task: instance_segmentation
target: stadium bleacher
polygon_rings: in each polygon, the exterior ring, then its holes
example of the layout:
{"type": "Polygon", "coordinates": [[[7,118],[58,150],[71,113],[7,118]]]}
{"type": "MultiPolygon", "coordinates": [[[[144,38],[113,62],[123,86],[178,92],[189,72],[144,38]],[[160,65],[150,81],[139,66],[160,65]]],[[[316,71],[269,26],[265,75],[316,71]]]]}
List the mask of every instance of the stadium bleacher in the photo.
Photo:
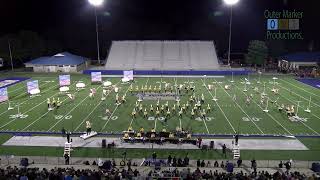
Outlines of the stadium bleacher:
{"type": "Polygon", "coordinates": [[[112,44],[105,68],[107,70],[126,70],[128,69],[143,70],[216,70],[220,68],[214,44],[214,41],[113,41],[112,44]]]}

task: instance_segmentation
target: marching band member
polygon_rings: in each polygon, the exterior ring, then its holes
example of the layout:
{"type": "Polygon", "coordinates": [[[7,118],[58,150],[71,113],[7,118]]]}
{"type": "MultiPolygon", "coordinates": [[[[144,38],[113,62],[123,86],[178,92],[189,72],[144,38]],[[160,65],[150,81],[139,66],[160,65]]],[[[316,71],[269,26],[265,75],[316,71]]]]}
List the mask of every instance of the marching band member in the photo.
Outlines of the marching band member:
{"type": "Polygon", "coordinates": [[[194,109],[192,109],[191,112],[191,117],[194,118],[195,112],[194,114],[194,109]]]}
{"type": "Polygon", "coordinates": [[[201,96],[201,104],[203,104],[205,99],[203,93],[201,96]]]}
{"type": "Polygon", "coordinates": [[[132,118],[136,118],[136,110],[134,108],[131,114],[132,116],[132,118]]]}
{"type": "Polygon", "coordinates": [[[52,104],[54,108],[56,105],[56,101],[54,97],[52,99],[52,104]]]}
{"type": "Polygon", "coordinates": [[[144,132],[144,128],[142,126],[139,131],[142,135],[144,132]]]}
{"type": "Polygon", "coordinates": [[[111,115],[111,113],[109,109],[107,108],[106,107],[105,113],[107,116],[111,115]]]}
{"type": "Polygon", "coordinates": [[[50,108],[51,104],[50,98],[47,98],[47,100],[48,110],[50,108]]]}
{"type": "Polygon", "coordinates": [[[158,106],[156,109],[156,117],[159,117],[160,116],[160,112],[158,106]]]}
{"type": "Polygon", "coordinates": [[[145,107],[144,112],[144,117],[146,118],[148,115],[147,109],[145,107]]]}
{"type": "Polygon", "coordinates": [[[122,103],[125,103],[126,101],[125,97],[126,99],[126,95],[125,93],[122,97],[122,103]]]}
{"type": "Polygon", "coordinates": [[[206,112],[204,108],[201,114],[201,115],[204,120],[206,116],[206,112]]]}
{"type": "Polygon", "coordinates": [[[187,100],[186,105],[186,109],[189,109],[190,104],[189,103],[187,100]]]}
{"type": "Polygon", "coordinates": [[[91,132],[91,123],[88,121],[86,121],[86,122],[87,135],[89,135],[91,132]]]}
{"type": "Polygon", "coordinates": [[[209,113],[211,110],[210,104],[207,104],[207,112],[209,113]]]}
{"type": "Polygon", "coordinates": [[[182,110],[184,114],[186,111],[186,107],[184,103],[182,106],[182,110]]]}
{"type": "Polygon", "coordinates": [[[161,105],[161,113],[164,113],[164,105],[161,105]]]}
{"type": "Polygon", "coordinates": [[[141,103],[139,106],[139,113],[142,113],[143,111],[143,105],[141,103]]]}
{"type": "Polygon", "coordinates": [[[115,99],[116,99],[116,102],[118,105],[119,101],[119,96],[117,92],[115,99]]]}
{"type": "Polygon", "coordinates": [[[175,112],[176,112],[176,106],[177,105],[173,104],[172,111],[175,112]]]}
{"type": "Polygon", "coordinates": [[[182,107],[179,112],[179,116],[181,119],[183,112],[182,107]]]}
{"type": "Polygon", "coordinates": [[[170,109],[168,109],[166,115],[168,117],[170,117],[170,109]]]}
{"type": "Polygon", "coordinates": [[[154,109],[152,103],[150,106],[150,112],[153,113],[154,109]]]}
{"type": "Polygon", "coordinates": [[[57,110],[61,105],[61,102],[59,98],[58,97],[56,106],[57,110]]]}

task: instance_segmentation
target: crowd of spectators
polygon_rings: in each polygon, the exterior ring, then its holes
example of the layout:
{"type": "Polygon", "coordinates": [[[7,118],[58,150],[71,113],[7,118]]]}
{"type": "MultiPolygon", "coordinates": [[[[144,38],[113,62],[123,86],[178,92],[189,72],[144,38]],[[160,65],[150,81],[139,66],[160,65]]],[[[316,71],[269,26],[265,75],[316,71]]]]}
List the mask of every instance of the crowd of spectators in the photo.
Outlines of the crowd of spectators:
{"type": "Polygon", "coordinates": [[[52,180],[71,180],[75,179],[84,180],[89,180],[112,179],[138,179],[138,177],[142,177],[139,171],[135,169],[135,170],[130,169],[126,170],[124,169],[120,170],[116,168],[113,168],[109,170],[98,170],[82,169],[82,170],[71,168],[55,168],[50,170],[43,168],[44,169],[34,168],[26,168],[10,167],[10,166],[4,169],[0,169],[0,179],[3,180],[47,180],[45,179],[52,180]]]}
{"type": "Polygon", "coordinates": [[[216,180],[225,179],[241,179],[245,180],[250,179],[277,179],[275,180],[286,179],[284,180],[291,179],[311,180],[320,179],[315,175],[307,177],[305,174],[297,172],[280,172],[278,171],[272,174],[266,171],[261,171],[249,173],[246,173],[242,171],[235,173],[219,172],[216,170],[209,170],[209,171],[197,169],[193,171],[189,168],[185,168],[181,170],[175,168],[172,170],[157,171],[153,170],[146,174],[141,174],[137,169],[133,170],[130,168],[121,170],[117,168],[113,168],[107,171],[105,170],[88,170],[90,169],[79,170],[72,168],[56,168],[49,170],[45,169],[33,168],[28,168],[8,167],[4,169],[0,169],[0,179],[11,180],[42,180],[46,179],[51,180],[71,180],[75,179],[84,180],[93,180],[108,179],[113,180],[130,179],[137,180],[144,179],[148,180],[155,179],[184,179],[188,180],[199,179],[212,179],[216,180]]]}

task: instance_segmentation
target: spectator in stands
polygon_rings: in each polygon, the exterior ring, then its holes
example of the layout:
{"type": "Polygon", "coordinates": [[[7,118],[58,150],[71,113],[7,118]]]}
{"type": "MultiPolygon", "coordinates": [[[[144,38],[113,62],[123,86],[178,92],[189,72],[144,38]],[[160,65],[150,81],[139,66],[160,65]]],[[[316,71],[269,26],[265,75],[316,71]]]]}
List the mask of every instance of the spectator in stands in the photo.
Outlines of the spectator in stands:
{"type": "Polygon", "coordinates": [[[278,166],[279,168],[283,168],[283,162],[281,160],[278,166]]]}
{"type": "Polygon", "coordinates": [[[181,158],[178,158],[178,167],[182,167],[183,166],[183,162],[181,158]]]}
{"type": "Polygon", "coordinates": [[[219,165],[217,161],[214,162],[214,167],[219,167],[219,165]]]}
{"type": "Polygon", "coordinates": [[[255,159],[251,160],[251,169],[255,170],[254,171],[255,176],[257,172],[257,164],[255,159]]]}
{"type": "Polygon", "coordinates": [[[174,155],[172,162],[172,166],[175,167],[177,166],[177,160],[175,156],[174,155]]]}
{"type": "Polygon", "coordinates": [[[171,164],[172,158],[170,154],[167,159],[167,163],[170,167],[171,164]]]}
{"type": "Polygon", "coordinates": [[[224,157],[226,157],[226,145],[224,144],[223,143],[222,150],[224,157]]]}
{"type": "Polygon", "coordinates": [[[70,158],[68,154],[66,154],[64,155],[65,161],[65,165],[69,165],[69,162],[70,158]]]}
{"type": "Polygon", "coordinates": [[[157,156],[156,152],[153,152],[152,157],[153,161],[156,161],[157,156]]]}
{"type": "Polygon", "coordinates": [[[211,162],[209,161],[207,161],[206,167],[211,167],[211,162]]]}
{"type": "Polygon", "coordinates": [[[224,168],[225,166],[223,160],[220,165],[221,168],[224,168]]]}
{"type": "Polygon", "coordinates": [[[201,167],[205,167],[205,161],[203,159],[201,162],[201,167]]]}
{"type": "Polygon", "coordinates": [[[237,161],[238,169],[240,167],[242,163],[242,159],[240,157],[237,161]]]}
{"type": "Polygon", "coordinates": [[[187,155],[186,155],[184,159],[184,166],[188,166],[189,164],[189,159],[187,155]]]}
{"type": "Polygon", "coordinates": [[[197,167],[200,167],[201,166],[201,162],[199,158],[197,161],[197,167]]]}
{"type": "Polygon", "coordinates": [[[291,159],[284,164],[286,168],[286,173],[288,174],[291,168],[292,159],[291,161],[291,159]]]}

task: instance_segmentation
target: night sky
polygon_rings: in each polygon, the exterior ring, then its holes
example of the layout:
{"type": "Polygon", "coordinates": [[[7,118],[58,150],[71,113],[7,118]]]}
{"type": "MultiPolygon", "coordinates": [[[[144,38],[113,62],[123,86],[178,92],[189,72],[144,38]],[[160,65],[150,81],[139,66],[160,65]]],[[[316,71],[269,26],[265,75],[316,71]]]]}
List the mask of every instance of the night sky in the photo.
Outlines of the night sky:
{"type": "MultiPolygon", "coordinates": [[[[220,55],[226,51],[228,40],[228,26],[230,9],[224,4],[222,0],[106,0],[103,7],[97,8],[100,37],[100,42],[102,53],[102,58],[105,58],[109,45],[112,40],[215,40],[220,55]]],[[[53,39],[59,42],[62,48],[71,52],[90,57],[95,57],[96,52],[95,39],[95,29],[94,8],[85,0],[1,0],[0,13],[0,36],[10,33],[15,33],[21,30],[29,30],[37,32],[45,39],[53,39]]],[[[265,9],[274,10],[281,10],[285,9],[302,11],[304,16],[300,25],[305,40],[292,40],[286,43],[292,46],[292,51],[307,50],[307,46],[312,40],[316,50],[319,50],[320,30],[320,19],[319,11],[315,8],[320,6],[319,0],[241,0],[233,9],[232,52],[246,52],[249,40],[265,40],[266,34],[266,21],[264,15],[265,9]]]]}

